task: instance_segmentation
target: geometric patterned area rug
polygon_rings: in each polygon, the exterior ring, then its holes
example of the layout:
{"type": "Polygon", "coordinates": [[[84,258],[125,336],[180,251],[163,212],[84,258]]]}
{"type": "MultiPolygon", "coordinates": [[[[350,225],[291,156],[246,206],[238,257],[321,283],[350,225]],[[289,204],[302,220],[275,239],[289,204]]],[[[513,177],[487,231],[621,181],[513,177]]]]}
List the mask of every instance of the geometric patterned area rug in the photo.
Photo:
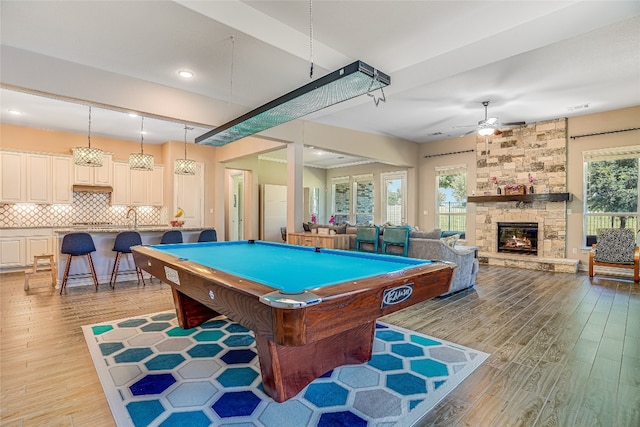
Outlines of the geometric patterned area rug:
{"type": "Polygon", "coordinates": [[[370,361],[363,364],[342,366],[313,381],[295,397],[283,403],[274,402],[263,390],[253,332],[224,317],[213,319],[196,328],[185,330],[179,327],[173,310],[82,327],[85,338],[117,426],[219,426],[250,427],[356,426],[397,427],[412,426],[458,385],[487,358],[488,354],[380,322],[376,326],[373,355],[370,361]]]}

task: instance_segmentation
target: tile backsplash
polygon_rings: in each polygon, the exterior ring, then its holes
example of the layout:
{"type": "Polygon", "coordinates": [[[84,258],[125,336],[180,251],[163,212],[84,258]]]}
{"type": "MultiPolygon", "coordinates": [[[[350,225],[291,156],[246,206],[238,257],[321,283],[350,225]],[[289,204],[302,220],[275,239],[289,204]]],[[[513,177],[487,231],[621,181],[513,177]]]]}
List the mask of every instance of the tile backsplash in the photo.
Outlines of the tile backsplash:
{"type": "MultiPolygon", "coordinates": [[[[132,215],[128,220],[126,216],[129,206],[112,206],[110,202],[111,193],[74,192],[72,205],[46,205],[24,204],[0,204],[0,227],[61,227],[70,226],[79,223],[106,223],[116,225],[127,225],[134,220],[132,215]]],[[[153,206],[139,206],[135,208],[138,214],[138,225],[145,225],[168,224],[166,208],[153,206]]]]}

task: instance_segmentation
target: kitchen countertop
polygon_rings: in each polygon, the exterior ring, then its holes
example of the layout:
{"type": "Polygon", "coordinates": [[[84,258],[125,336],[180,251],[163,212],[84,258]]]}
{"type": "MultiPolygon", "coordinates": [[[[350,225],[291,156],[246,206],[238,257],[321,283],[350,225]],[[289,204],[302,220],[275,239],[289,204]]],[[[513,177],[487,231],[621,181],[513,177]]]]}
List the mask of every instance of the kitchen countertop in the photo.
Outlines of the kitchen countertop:
{"type": "Polygon", "coordinates": [[[149,232],[162,232],[171,230],[190,231],[200,231],[207,227],[175,227],[164,225],[143,225],[136,228],[125,226],[112,225],[114,226],[75,226],[54,228],[54,232],[60,234],[66,234],[74,232],[103,233],[118,233],[126,231],[149,232]]]}

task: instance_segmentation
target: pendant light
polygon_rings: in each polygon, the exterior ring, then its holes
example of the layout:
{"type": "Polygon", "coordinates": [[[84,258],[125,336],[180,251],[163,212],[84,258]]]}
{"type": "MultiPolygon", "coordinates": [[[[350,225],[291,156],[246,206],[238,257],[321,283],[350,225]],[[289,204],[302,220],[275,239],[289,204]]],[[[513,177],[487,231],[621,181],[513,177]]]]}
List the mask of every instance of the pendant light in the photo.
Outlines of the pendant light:
{"type": "Polygon", "coordinates": [[[142,117],[141,124],[141,149],[140,153],[131,153],[129,158],[130,168],[132,170],[148,171],[152,171],[154,167],[154,159],[153,155],[145,154],[143,150],[144,128],[144,117],[142,117]]]}
{"type": "Polygon", "coordinates": [[[103,151],[99,149],[93,148],[91,146],[91,106],[89,106],[89,113],[88,136],[88,147],[76,147],[72,149],[73,153],[74,163],[79,166],[101,167],[103,163],[103,151]]]}
{"type": "Polygon", "coordinates": [[[188,128],[185,123],[184,144],[184,159],[176,159],[174,163],[174,173],[178,175],[195,175],[195,161],[193,160],[187,159],[187,130],[192,128],[188,128]]]}

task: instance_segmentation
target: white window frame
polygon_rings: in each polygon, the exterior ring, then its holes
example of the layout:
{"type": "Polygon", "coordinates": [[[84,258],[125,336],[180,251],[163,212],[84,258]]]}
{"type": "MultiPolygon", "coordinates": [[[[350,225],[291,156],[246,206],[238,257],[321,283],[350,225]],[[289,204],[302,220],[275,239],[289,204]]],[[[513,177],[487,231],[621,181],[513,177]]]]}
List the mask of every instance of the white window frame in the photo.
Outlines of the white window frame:
{"type": "Polygon", "coordinates": [[[371,222],[374,223],[375,205],[375,184],[373,174],[365,174],[361,175],[356,175],[351,177],[351,183],[352,195],[351,199],[352,205],[352,214],[351,218],[357,225],[358,221],[357,220],[358,216],[363,215],[371,216],[371,222]],[[359,209],[357,191],[357,187],[359,183],[365,183],[370,182],[373,187],[371,195],[372,198],[371,209],[370,211],[360,211],[359,209]]]}
{"type": "MultiPolygon", "coordinates": [[[[639,175],[640,177],[640,145],[634,145],[630,146],[618,147],[613,148],[583,151],[583,189],[582,193],[583,197],[583,224],[582,241],[585,248],[588,234],[588,218],[591,216],[623,216],[636,216],[636,224],[640,224],[640,214],[631,212],[604,212],[590,213],[587,209],[587,187],[589,178],[588,173],[588,163],[595,161],[602,161],[633,158],[638,158],[639,175]]],[[[639,178],[638,189],[638,205],[640,208],[640,180],[639,178]]],[[[640,238],[640,234],[638,234],[636,239],[640,238]]]]}
{"type": "Polygon", "coordinates": [[[352,188],[350,184],[350,176],[344,176],[342,177],[336,177],[332,178],[331,190],[332,204],[332,208],[330,216],[333,215],[346,215],[350,224],[352,222],[351,215],[351,206],[353,203],[353,194],[352,188]],[[347,211],[337,211],[336,206],[336,184],[347,184],[350,192],[349,199],[349,206],[347,211]]]}
{"type": "Polygon", "coordinates": [[[396,171],[394,172],[389,172],[381,173],[380,177],[381,187],[381,217],[382,223],[390,222],[389,215],[388,196],[387,192],[388,188],[387,182],[399,179],[401,182],[401,198],[400,217],[401,224],[393,224],[398,225],[406,224],[407,216],[407,171],[396,171]]]}
{"type": "MultiPolygon", "coordinates": [[[[463,174],[465,175],[465,179],[468,189],[468,181],[467,164],[455,164],[457,165],[437,166],[435,168],[435,219],[435,228],[440,228],[441,213],[440,212],[439,197],[438,197],[440,188],[439,185],[439,177],[441,176],[463,174]]],[[[465,217],[465,230],[447,230],[450,231],[461,231],[466,233],[466,217],[467,211],[465,205],[465,211],[458,213],[449,213],[445,216],[451,217],[460,216],[465,217]]]]}

